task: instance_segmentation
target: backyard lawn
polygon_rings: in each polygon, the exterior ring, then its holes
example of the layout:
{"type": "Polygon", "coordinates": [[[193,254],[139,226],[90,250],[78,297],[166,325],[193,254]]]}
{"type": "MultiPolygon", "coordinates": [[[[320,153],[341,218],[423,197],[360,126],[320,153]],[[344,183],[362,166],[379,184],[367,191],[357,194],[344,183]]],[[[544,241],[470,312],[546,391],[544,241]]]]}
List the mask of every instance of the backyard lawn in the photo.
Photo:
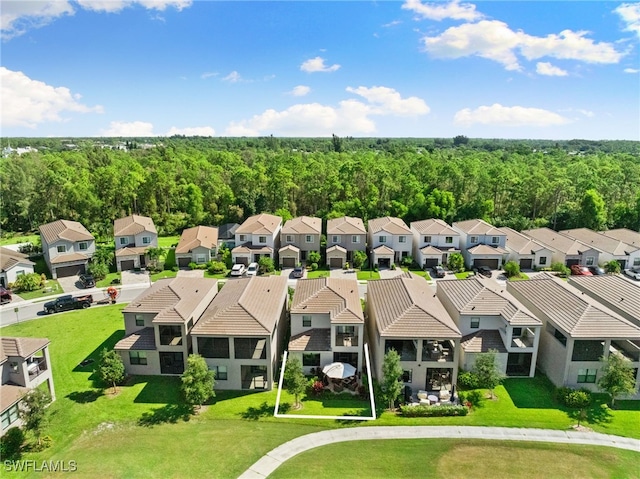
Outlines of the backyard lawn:
{"type": "Polygon", "coordinates": [[[176,245],[179,241],[180,239],[180,235],[173,235],[175,236],[159,237],[158,240],[158,247],[163,248],[167,248],[165,249],[171,248],[176,245]]]}
{"type": "Polygon", "coordinates": [[[0,239],[0,246],[4,246],[9,245],[25,243],[40,244],[40,236],[35,234],[33,235],[14,236],[0,239]]]}

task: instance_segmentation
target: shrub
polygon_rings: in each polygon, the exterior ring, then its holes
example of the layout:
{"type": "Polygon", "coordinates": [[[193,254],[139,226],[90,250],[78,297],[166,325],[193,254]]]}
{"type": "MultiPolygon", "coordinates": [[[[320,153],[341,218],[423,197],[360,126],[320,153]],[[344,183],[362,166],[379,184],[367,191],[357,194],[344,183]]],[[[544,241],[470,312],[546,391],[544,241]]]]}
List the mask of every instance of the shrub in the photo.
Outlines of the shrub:
{"type": "Polygon", "coordinates": [[[477,376],[473,372],[469,371],[464,371],[459,373],[457,380],[458,386],[467,389],[477,389],[479,386],[479,381],[477,376]]]}
{"type": "Polygon", "coordinates": [[[270,273],[274,271],[275,269],[274,263],[273,259],[267,256],[261,256],[258,262],[259,266],[259,270],[263,273],[270,273]]]}
{"type": "Polygon", "coordinates": [[[569,387],[560,387],[555,389],[555,399],[562,404],[565,405],[567,404],[567,400],[573,389],[569,387]]]}
{"type": "Polygon", "coordinates": [[[314,262],[311,265],[311,267],[312,271],[316,271],[318,268],[318,263],[314,262]]]}
{"type": "Polygon", "coordinates": [[[308,260],[312,263],[319,263],[321,259],[321,256],[319,252],[317,251],[310,251],[308,254],[308,260]]]}
{"type": "Polygon", "coordinates": [[[226,265],[223,262],[219,261],[213,261],[208,268],[208,272],[211,274],[223,273],[226,269],[226,265]]]}
{"type": "Polygon", "coordinates": [[[400,414],[405,417],[433,417],[456,416],[466,416],[470,410],[467,407],[459,405],[445,406],[446,405],[434,406],[411,406],[407,405],[400,407],[400,414]]]}
{"type": "Polygon", "coordinates": [[[17,427],[11,427],[0,439],[0,456],[5,460],[17,460],[21,458],[22,445],[25,439],[23,431],[17,427]]]}
{"type": "Polygon", "coordinates": [[[38,289],[42,286],[42,279],[40,274],[36,273],[30,273],[18,276],[14,284],[17,291],[34,291],[38,289]]]}
{"type": "Polygon", "coordinates": [[[175,272],[179,271],[179,267],[177,265],[173,265],[175,266],[172,266],[171,271],[175,272]]]}
{"type": "Polygon", "coordinates": [[[395,270],[396,269],[396,265],[394,264],[391,265],[391,270],[395,270]]]}
{"type": "Polygon", "coordinates": [[[506,274],[507,278],[518,277],[520,274],[520,268],[519,264],[514,261],[508,261],[504,266],[505,276],[506,274]]]}
{"type": "Polygon", "coordinates": [[[557,273],[559,275],[557,276],[565,277],[569,275],[571,271],[566,265],[561,262],[556,262],[551,265],[551,269],[552,271],[557,273]]]}
{"type": "Polygon", "coordinates": [[[362,268],[363,265],[367,257],[366,253],[363,251],[355,251],[353,254],[353,266],[356,268],[362,268]]]}
{"type": "Polygon", "coordinates": [[[406,256],[402,258],[401,262],[401,266],[411,266],[413,262],[413,260],[412,256],[406,256]]]}
{"type": "Polygon", "coordinates": [[[188,265],[189,269],[193,270],[197,269],[198,265],[194,262],[190,262],[188,265]]]}

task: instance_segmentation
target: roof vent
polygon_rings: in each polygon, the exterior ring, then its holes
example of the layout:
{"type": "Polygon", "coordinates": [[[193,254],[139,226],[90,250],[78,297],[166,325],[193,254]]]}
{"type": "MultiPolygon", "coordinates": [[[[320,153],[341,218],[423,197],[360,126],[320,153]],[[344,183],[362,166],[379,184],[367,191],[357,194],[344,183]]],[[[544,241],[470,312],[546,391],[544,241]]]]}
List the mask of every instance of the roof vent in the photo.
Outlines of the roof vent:
{"type": "Polygon", "coordinates": [[[475,310],[475,306],[474,306],[470,309],[475,310]]]}

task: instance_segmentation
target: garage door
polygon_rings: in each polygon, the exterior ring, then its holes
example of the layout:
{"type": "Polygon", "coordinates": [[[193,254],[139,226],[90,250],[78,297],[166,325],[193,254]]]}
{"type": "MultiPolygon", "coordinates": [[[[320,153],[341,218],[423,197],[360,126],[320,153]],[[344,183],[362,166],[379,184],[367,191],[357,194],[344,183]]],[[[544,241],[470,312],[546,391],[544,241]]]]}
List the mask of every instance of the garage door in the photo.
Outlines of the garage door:
{"type": "Polygon", "coordinates": [[[294,259],[296,258],[287,257],[282,259],[282,263],[283,267],[295,267],[296,260],[294,259]]]}
{"type": "Polygon", "coordinates": [[[486,266],[492,269],[498,269],[499,261],[498,259],[475,259],[474,262],[473,266],[475,267],[486,266]]]}
{"type": "Polygon", "coordinates": [[[343,266],[343,262],[342,258],[330,258],[330,264],[329,264],[331,268],[342,268],[343,266]]]}
{"type": "Polygon", "coordinates": [[[124,271],[132,270],[134,269],[135,261],[133,260],[125,260],[121,262],[121,270],[124,271]]]}
{"type": "Polygon", "coordinates": [[[76,265],[72,266],[68,266],[64,267],[56,268],[56,273],[57,277],[67,277],[86,273],[85,272],[85,265],[76,265]]]}
{"type": "Polygon", "coordinates": [[[520,269],[532,269],[532,259],[521,259],[520,262],[520,269]]]}
{"type": "Polygon", "coordinates": [[[430,268],[438,265],[439,264],[439,260],[435,258],[429,258],[425,259],[425,267],[430,268]]]}
{"type": "Polygon", "coordinates": [[[573,265],[577,265],[580,263],[579,259],[568,259],[570,260],[566,260],[566,261],[565,265],[569,267],[573,265]]]}
{"type": "Polygon", "coordinates": [[[192,259],[190,258],[178,258],[178,266],[181,268],[189,267],[188,266],[192,261],[192,259]]]}
{"type": "Polygon", "coordinates": [[[391,263],[390,259],[388,258],[380,258],[378,261],[378,266],[381,268],[389,268],[391,263]]]}
{"type": "Polygon", "coordinates": [[[238,264],[242,264],[246,266],[248,266],[249,262],[249,259],[245,257],[237,257],[235,263],[238,264]]]}

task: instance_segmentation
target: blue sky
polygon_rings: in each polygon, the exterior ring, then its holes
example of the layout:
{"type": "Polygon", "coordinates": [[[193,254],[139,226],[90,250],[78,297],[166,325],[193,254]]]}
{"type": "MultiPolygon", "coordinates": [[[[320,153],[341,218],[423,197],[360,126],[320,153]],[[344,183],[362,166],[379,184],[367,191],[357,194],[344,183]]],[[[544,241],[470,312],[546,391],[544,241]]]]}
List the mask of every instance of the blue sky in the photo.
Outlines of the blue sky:
{"type": "Polygon", "coordinates": [[[2,1],[1,136],[165,136],[174,134],[222,136],[343,136],[452,137],[459,134],[482,138],[615,139],[640,140],[640,2],[465,1],[280,1],[102,0],[2,1]]]}

